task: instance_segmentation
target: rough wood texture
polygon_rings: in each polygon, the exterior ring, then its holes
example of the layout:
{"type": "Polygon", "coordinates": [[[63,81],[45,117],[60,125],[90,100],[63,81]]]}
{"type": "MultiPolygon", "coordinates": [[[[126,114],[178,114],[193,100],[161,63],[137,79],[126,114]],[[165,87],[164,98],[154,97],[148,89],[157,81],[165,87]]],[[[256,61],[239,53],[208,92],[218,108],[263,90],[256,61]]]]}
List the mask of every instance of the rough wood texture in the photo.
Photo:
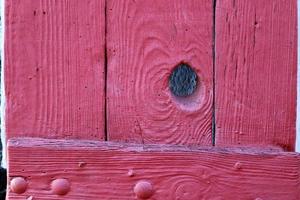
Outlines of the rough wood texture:
{"type": "Polygon", "coordinates": [[[216,15],[216,129],[216,146],[241,145],[272,145],[279,146],[288,151],[294,150],[295,140],[296,102],[297,34],[297,11],[296,0],[274,0],[270,1],[266,0],[217,0],[216,15]]]}
{"type": "Polygon", "coordinates": [[[8,137],[19,136],[35,136],[51,138],[79,138],[90,139],[95,138],[99,139],[104,137],[104,43],[105,8],[105,0],[62,0],[58,1],[50,0],[6,0],[5,10],[6,14],[5,47],[5,84],[6,106],[6,132],[8,137]]]}
{"type": "Polygon", "coordinates": [[[212,0],[205,0],[200,3],[196,0],[167,0],[162,3],[158,0],[140,1],[112,0],[107,2],[107,10],[108,30],[107,34],[108,76],[107,88],[108,100],[108,119],[107,123],[109,140],[120,141],[128,141],[142,143],[157,143],[199,145],[211,145],[212,141],[211,135],[212,119],[212,49],[213,9],[212,0]],[[169,77],[176,65],[182,62],[187,63],[198,73],[200,85],[193,95],[186,97],[178,97],[172,96],[169,87],[169,77]]]}
{"type": "Polygon", "coordinates": [[[115,143],[108,143],[89,141],[59,140],[21,138],[9,140],[9,161],[10,165],[9,178],[22,176],[27,180],[28,188],[25,193],[18,195],[9,190],[9,199],[25,199],[31,197],[35,199],[124,199],[135,199],[133,188],[138,181],[145,180],[153,185],[154,191],[153,200],[198,200],[202,199],[217,200],[229,199],[250,200],[260,199],[275,200],[298,200],[300,196],[299,174],[300,170],[300,156],[295,153],[273,152],[262,152],[258,150],[207,148],[200,149],[178,148],[171,146],[166,147],[155,145],[150,146],[144,145],[127,145],[115,143]],[[67,179],[71,186],[71,190],[63,198],[52,194],[50,188],[51,181],[60,178],[67,179]]]}

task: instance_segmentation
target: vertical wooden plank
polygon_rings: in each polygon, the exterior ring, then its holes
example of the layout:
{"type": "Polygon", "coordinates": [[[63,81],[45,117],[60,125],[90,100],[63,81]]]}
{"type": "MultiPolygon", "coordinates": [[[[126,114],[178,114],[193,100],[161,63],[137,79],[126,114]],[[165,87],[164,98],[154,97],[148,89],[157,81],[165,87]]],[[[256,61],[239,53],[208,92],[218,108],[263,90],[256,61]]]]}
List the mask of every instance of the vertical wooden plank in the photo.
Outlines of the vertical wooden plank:
{"type": "MultiPolygon", "coordinates": [[[[297,31],[297,36],[298,34],[297,41],[297,103],[296,120],[296,139],[295,150],[296,152],[300,152],[300,59],[300,46],[299,33],[298,28],[297,31]]],[[[297,27],[299,27],[300,27],[300,0],[297,0],[297,27]]]]}
{"type": "Polygon", "coordinates": [[[297,53],[297,4],[296,0],[274,0],[270,1],[266,0],[253,0],[249,1],[239,0],[223,0],[217,1],[216,16],[216,134],[216,143],[218,146],[229,145],[273,145],[281,147],[285,150],[294,150],[295,137],[296,99],[297,53]]]}
{"type": "Polygon", "coordinates": [[[6,23],[5,46],[5,84],[6,106],[6,129],[8,137],[19,136],[24,136],[56,138],[72,138],[99,139],[104,137],[104,47],[105,9],[104,0],[63,0],[59,1],[47,0],[6,0],[6,23]]]}
{"type": "Polygon", "coordinates": [[[108,32],[107,31],[108,81],[107,87],[108,103],[107,107],[108,113],[108,136],[110,140],[121,141],[127,141],[143,143],[161,143],[190,145],[211,144],[212,104],[212,51],[213,9],[212,0],[199,1],[193,0],[167,0],[162,2],[158,0],[141,1],[121,0],[112,0],[107,2],[108,32]],[[189,64],[198,75],[199,84],[195,92],[187,97],[177,97],[171,94],[169,87],[169,77],[172,71],[180,63],[189,64]]]}

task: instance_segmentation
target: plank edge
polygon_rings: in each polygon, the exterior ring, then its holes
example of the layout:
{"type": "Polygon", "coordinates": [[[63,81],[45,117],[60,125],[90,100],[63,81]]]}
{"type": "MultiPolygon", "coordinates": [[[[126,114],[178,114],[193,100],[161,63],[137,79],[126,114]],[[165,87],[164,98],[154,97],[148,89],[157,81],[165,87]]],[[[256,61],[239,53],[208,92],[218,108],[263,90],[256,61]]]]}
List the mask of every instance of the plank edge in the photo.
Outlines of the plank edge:
{"type": "Polygon", "coordinates": [[[59,149],[70,149],[75,148],[78,150],[83,149],[100,150],[106,151],[110,150],[114,150],[128,152],[187,152],[196,153],[229,154],[242,154],[247,155],[268,156],[281,156],[296,157],[300,159],[300,153],[294,152],[285,152],[277,148],[266,148],[244,147],[194,147],[174,145],[148,144],[147,145],[131,143],[105,142],[101,141],[85,140],[79,140],[49,139],[37,138],[25,137],[20,138],[12,138],[8,140],[8,150],[12,148],[29,148],[36,147],[34,148],[59,149]]]}

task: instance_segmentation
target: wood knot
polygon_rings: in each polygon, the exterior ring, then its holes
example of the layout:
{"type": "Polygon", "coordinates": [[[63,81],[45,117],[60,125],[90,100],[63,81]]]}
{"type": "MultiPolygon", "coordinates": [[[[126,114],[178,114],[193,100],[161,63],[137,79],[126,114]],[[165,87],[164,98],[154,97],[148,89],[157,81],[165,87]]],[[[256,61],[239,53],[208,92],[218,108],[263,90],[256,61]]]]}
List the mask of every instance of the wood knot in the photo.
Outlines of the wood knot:
{"type": "Polygon", "coordinates": [[[191,96],[189,95],[193,94],[197,87],[197,83],[198,79],[196,72],[187,64],[182,63],[178,65],[177,65],[173,71],[169,79],[169,87],[173,95],[181,97],[191,96]]]}

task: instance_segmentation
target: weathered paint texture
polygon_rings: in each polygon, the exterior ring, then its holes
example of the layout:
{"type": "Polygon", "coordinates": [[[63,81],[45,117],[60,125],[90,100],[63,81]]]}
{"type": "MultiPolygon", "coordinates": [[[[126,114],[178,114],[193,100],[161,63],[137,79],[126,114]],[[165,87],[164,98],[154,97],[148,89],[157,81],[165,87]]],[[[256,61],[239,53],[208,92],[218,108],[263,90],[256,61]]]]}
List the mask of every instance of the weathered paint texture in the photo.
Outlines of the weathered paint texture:
{"type": "Polygon", "coordinates": [[[60,0],[6,0],[5,68],[6,130],[9,141],[9,199],[135,199],[140,198],[156,200],[197,200],[201,199],[220,200],[224,199],[259,200],[300,200],[300,159],[299,154],[281,150],[293,150],[295,141],[296,75],[296,0],[218,0],[214,9],[214,0],[172,0],[161,1],[157,0],[60,0]],[[172,94],[170,83],[173,70],[181,63],[191,66],[197,75],[197,85],[195,90],[184,97],[172,94]],[[208,147],[204,149],[199,146],[212,146],[214,125],[216,148],[208,147]],[[220,148],[224,146],[243,146],[243,148],[220,148]],[[105,138],[111,142],[99,142],[105,138]]]}
{"type": "Polygon", "coordinates": [[[277,146],[289,151],[293,151],[295,146],[296,124],[296,103],[297,73],[297,0],[289,0],[285,1],[281,0],[219,0],[216,6],[216,70],[215,82],[216,91],[215,95],[216,101],[215,111],[216,115],[216,146],[257,145],[272,145],[277,146]]]}
{"type": "Polygon", "coordinates": [[[5,9],[6,25],[5,44],[5,67],[6,123],[6,133],[8,138],[19,136],[34,136],[46,138],[66,138],[99,139],[104,138],[104,55],[105,0],[75,1],[71,0],[61,1],[27,0],[6,0],[5,9]]]}
{"type": "Polygon", "coordinates": [[[107,51],[108,55],[107,100],[107,126],[109,140],[128,142],[169,144],[196,145],[212,145],[212,112],[213,92],[212,88],[213,70],[212,62],[213,28],[213,0],[198,1],[192,0],[167,0],[162,3],[158,0],[140,1],[112,0],[107,2],[107,51]],[[181,63],[187,63],[194,69],[199,78],[199,86],[193,94],[187,97],[179,97],[172,94],[169,88],[169,78],[174,68],[181,63]]]}
{"type": "Polygon", "coordinates": [[[198,200],[202,199],[217,200],[229,199],[250,200],[260,199],[275,200],[300,200],[299,184],[300,158],[298,154],[292,153],[266,151],[263,153],[257,150],[237,149],[222,149],[218,148],[196,149],[182,148],[171,146],[126,145],[118,143],[86,141],[37,139],[33,138],[10,139],[9,146],[10,177],[24,177],[28,184],[26,191],[20,195],[9,191],[9,199],[25,199],[30,196],[34,199],[106,199],[125,199],[136,199],[134,195],[145,196],[151,196],[151,200],[198,200]],[[51,183],[59,179],[66,179],[70,187],[64,197],[57,196],[51,188],[51,183]],[[147,181],[141,185],[140,181],[147,181]]]}

